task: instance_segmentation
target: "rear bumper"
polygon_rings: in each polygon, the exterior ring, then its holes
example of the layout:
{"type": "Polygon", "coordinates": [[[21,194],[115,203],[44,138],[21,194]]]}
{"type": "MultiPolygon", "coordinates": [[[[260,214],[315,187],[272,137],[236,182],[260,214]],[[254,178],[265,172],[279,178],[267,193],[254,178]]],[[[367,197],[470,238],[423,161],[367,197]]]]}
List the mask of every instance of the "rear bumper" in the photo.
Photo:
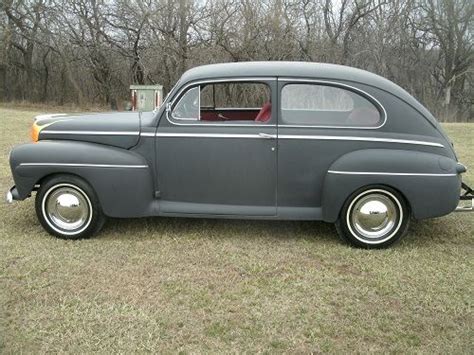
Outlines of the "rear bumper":
{"type": "Polygon", "coordinates": [[[460,197],[460,200],[458,205],[455,210],[455,212],[474,212],[474,190],[466,184],[462,183],[461,187],[463,191],[464,191],[460,197]]]}
{"type": "Polygon", "coordinates": [[[20,200],[19,192],[18,191],[15,185],[7,192],[6,196],[6,200],[8,203],[12,203],[15,200],[20,200]]]}

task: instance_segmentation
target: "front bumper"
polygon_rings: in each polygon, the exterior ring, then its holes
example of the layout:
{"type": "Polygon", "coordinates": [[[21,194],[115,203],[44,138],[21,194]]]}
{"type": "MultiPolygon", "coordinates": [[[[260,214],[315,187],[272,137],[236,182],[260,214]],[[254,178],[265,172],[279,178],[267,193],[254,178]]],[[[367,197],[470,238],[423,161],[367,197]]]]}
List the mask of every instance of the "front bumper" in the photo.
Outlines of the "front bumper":
{"type": "Polygon", "coordinates": [[[19,193],[15,185],[7,192],[6,196],[6,200],[8,203],[12,203],[15,200],[19,200],[19,193]]]}

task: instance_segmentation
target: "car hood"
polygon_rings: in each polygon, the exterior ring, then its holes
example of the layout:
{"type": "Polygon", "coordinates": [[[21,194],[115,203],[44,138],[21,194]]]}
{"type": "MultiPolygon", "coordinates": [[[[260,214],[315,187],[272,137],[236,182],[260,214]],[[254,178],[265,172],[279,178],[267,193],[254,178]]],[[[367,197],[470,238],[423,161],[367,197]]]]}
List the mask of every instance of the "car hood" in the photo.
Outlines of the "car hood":
{"type": "Polygon", "coordinates": [[[35,124],[39,129],[38,140],[66,140],[83,141],[115,146],[127,149],[132,147],[137,144],[140,136],[140,117],[138,112],[111,112],[109,113],[83,114],[63,114],[43,115],[35,117],[35,124]]]}

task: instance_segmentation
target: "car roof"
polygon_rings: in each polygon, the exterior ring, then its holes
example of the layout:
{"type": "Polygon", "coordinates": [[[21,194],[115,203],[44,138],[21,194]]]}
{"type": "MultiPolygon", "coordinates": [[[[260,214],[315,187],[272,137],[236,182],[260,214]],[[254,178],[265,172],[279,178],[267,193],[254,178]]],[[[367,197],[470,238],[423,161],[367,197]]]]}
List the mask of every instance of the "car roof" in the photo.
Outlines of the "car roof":
{"type": "Polygon", "coordinates": [[[316,78],[328,78],[344,80],[351,79],[366,81],[375,80],[378,78],[383,78],[367,71],[347,66],[332,64],[307,62],[285,61],[258,61],[256,62],[237,62],[213,64],[200,66],[190,69],[183,75],[182,79],[186,81],[212,78],[244,76],[254,77],[265,76],[316,78]]]}
{"type": "Polygon", "coordinates": [[[389,80],[383,77],[365,70],[347,66],[334,64],[308,62],[286,61],[262,61],[258,62],[240,62],[224,63],[205,65],[193,68],[185,72],[182,76],[179,82],[181,84],[193,81],[222,78],[247,77],[285,77],[326,80],[345,81],[353,82],[372,86],[388,92],[398,97],[411,105],[431,120],[435,120],[430,112],[411,95],[401,87],[389,80]]]}

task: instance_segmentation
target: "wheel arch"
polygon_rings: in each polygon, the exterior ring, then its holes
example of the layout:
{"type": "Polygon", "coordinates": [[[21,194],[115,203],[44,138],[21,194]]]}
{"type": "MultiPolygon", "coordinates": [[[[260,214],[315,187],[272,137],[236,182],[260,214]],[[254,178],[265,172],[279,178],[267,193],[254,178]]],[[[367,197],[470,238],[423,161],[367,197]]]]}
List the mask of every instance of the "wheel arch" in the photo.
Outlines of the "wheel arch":
{"type": "Polygon", "coordinates": [[[154,188],[152,169],[144,157],[134,152],[119,148],[84,142],[60,141],[46,141],[33,144],[27,144],[15,147],[10,156],[11,167],[20,200],[27,198],[37,185],[58,174],[74,175],[86,181],[96,193],[105,214],[110,217],[140,217],[154,214],[153,208],[154,188]]]}
{"type": "Polygon", "coordinates": [[[406,150],[378,149],[369,149],[356,151],[343,155],[333,163],[326,174],[322,188],[322,208],[323,220],[329,222],[335,222],[338,218],[345,201],[356,191],[367,186],[387,186],[397,191],[404,199],[413,217],[419,219],[441,216],[450,213],[456,208],[459,199],[460,179],[456,172],[456,162],[449,158],[431,153],[406,150]]]}
{"type": "Polygon", "coordinates": [[[84,177],[82,176],[78,173],[77,172],[73,173],[65,171],[64,172],[58,171],[59,172],[46,173],[46,175],[39,177],[34,186],[40,186],[46,182],[46,181],[62,175],[72,176],[83,180],[93,189],[94,189],[93,185],[84,177]]]}

